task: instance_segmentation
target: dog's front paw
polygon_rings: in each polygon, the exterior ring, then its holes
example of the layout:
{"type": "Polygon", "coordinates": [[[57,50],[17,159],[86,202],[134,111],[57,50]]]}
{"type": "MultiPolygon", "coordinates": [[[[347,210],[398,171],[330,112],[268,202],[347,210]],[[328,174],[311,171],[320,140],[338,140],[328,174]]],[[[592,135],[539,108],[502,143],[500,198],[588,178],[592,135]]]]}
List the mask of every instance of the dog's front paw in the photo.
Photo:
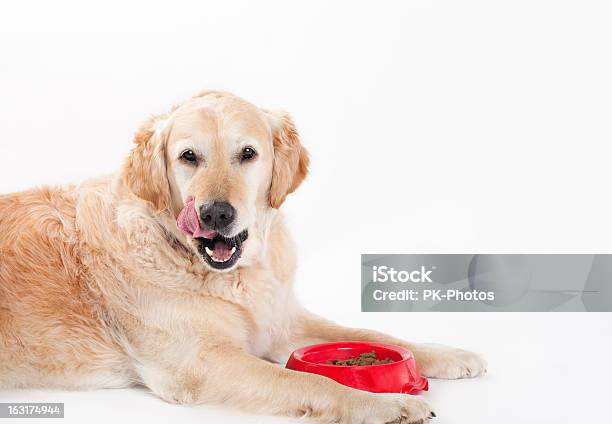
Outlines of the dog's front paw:
{"type": "Polygon", "coordinates": [[[383,424],[390,423],[399,424],[416,423],[421,424],[425,423],[435,416],[435,414],[427,403],[421,399],[417,397],[409,395],[389,393],[379,394],[366,393],[350,402],[349,418],[348,422],[353,423],[383,424]]]}
{"type": "Polygon", "coordinates": [[[413,348],[419,370],[422,374],[428,377],[446,379],[454,379],[476,377],[486,373],[487,363],[481,356],[475,353],[442,345],[434,344],[420,344],[417,348],[413,348]]]}

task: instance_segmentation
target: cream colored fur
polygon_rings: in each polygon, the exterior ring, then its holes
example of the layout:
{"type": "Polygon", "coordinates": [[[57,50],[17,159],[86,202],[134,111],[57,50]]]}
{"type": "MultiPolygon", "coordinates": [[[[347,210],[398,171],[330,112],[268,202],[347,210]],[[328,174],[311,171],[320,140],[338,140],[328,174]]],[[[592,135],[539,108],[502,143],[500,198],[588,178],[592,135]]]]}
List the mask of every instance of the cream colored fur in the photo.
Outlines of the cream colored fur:
{"type": "Polygon", "coordinates": [[[349,423],[424,422],[432,416],[429,406],[417,396],[366,393],[348,388],[323,377],[290,371],[270,362],[283,363],[294,348],[318,342],[345,340],[368,340],[398,344],[413,350],[422,374],[440,378],[476,377],[485,371],[485,362],[476,354],[443,346],[414,344],[372,331],[344,328],[304,311],[295,299],[292,286],[295,263],[294,249],[278,208],[307,175],[308,157],[287,114],[262,110],[228,93],[203,92],[166,114],[149,119],[137,133],[131,155],[117,174],[62,188],[43,188],[0,197],[0,387],[112,388],[143,384],[165,401],[179,403],[222,403],[263,414],[306,415],[321,421],[349,423]],[[221,198],[229,200],[238,212],[236,231],[248,228],[249,234],[242,257],[234,268],[224,272],[213,271],[201,259],[192,240],[178,231],[175,221],[187,195],[195,196],[197,202],[221,198]],[[205,160],[198,168],[188,168],[178,157],[185,147],[196,148],[205,160]],[[238,164],[233,153],[248,144],[259,152],[253,164],[238,164]]]}

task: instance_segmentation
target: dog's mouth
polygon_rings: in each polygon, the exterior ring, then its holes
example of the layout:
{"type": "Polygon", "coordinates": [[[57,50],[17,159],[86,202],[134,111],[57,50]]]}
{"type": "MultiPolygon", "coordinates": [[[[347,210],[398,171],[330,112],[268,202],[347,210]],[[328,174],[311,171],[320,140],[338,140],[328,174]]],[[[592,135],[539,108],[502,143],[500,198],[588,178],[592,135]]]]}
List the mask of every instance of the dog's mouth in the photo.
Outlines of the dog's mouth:
{"type": "Polygon", "coordinates": [[[227,237],[217,233],[212,239],[200,237],[195,237],[199,253],[210,267],[221,270],[231,268],[239,259],[242,253],[242,246],[248,237],[248,230],[245,230],[233,237],[227,237]]]}

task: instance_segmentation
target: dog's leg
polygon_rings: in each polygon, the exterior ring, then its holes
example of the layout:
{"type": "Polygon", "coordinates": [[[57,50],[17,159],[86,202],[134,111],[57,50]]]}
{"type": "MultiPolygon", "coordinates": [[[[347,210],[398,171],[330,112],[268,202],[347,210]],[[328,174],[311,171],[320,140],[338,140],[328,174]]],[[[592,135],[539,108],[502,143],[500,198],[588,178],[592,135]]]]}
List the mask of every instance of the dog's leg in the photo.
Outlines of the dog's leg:
{"type": "Polygon", "coordinates": [[[308,416],[326,422],[351,423],[425,423],[433,414],[427,403],[414,396],[394,394],[375,394],[352,389],[338,384],[330,379],[316,375],[288,370],[253,356],[232,345],[219,345],[205,348],[199,355],[199,362],[186,367],[183,373],[179,369],[171,372],[156,370],[141,370],[145,383],[158,395],[168,401],[178,403],[201,403],[228,404],[247,411],[269,414],[296,416],[308,416]]]}
{"type": "Polygon", "coordinates": [[[454,379],[478,376],[486,372],[486,362],[477,354],[463,350],[436,344],[420,344],[407,342],[385,334],[371,330],[347,328],[304,311],[295,319],[292,325],[287,345],[277,344],[277,349],[271,356],[281,361],[286,360],[288,353],[296,348],[315,343],[342,341],[365,341],[385,343],[399,345],[411,350],[415,356],[420,372],[426,376],[435,378],[454,379]]]}

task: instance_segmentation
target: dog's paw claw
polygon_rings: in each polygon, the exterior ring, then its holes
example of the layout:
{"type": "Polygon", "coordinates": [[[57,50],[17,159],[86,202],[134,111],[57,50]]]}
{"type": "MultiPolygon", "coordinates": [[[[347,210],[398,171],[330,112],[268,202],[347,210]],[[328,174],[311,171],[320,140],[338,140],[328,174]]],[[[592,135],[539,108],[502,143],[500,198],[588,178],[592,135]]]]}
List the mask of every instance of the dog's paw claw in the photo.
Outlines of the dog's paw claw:
{"type": "Polygon", "coordinates": [[[440,345],[429,344],[419,346],[417,358],[417,364],[422,374],[428,377],[435,378],[450,379],[471,378],[480,376],[486,374],[487,370],[487,363],[481,356],[475,353],[463,350],[440,345]]]}

